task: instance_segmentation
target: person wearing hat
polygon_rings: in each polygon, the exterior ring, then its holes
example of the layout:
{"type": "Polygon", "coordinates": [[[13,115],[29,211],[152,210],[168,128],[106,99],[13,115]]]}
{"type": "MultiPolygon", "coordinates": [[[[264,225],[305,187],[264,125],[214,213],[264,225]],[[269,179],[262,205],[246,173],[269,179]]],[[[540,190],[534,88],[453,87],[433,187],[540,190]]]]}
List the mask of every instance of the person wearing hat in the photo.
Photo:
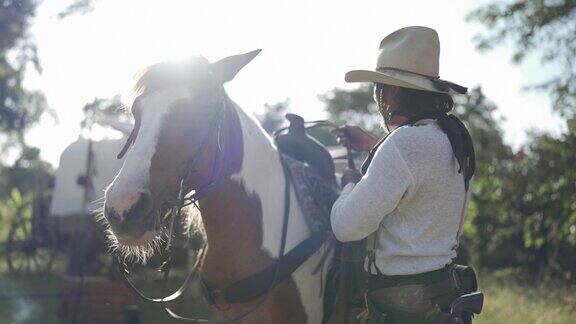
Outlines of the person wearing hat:
{"type": "Polygon", "coordinates": [[[449,312],[450,303],[460,295],[476,290],[474,277],[473,287],[464,289],[451,279],[465,212],[470,183],[475,169],[475,158],[472,140],[464,124],[455,116],[449,113],[453,106],[452,94],[465,94],[467,89],[454,83],[439,78],[439,38],[435,30],[425,27],[405,27],[385,37],[380,44],[376,70],[356,70],[348,72],[345,77],[346,82],[370,82],[374,84],[374,97],[389,134],[379,142],[357,126],[345,126],[338,131],[340,141],[357,151],[371,151],[360,171],[348,169],[344,171],[342,179],[343,190],[331,211],[331,225],[336,238],[343,242],[366,240],[367,256],[363,267],[369,274],[366,301],[370,318],[377,323],[431,323],[440,312],[449,312]]]}

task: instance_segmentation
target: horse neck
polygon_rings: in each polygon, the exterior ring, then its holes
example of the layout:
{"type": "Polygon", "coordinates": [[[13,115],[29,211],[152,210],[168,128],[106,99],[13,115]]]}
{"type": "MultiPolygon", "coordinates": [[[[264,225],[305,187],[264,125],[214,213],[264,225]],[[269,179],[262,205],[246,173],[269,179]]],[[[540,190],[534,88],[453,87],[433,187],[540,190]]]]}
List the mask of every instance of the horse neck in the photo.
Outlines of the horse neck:
{"type": "Polygon", "coordinates": [[[242,136],[242,161],[240,171],[234,174],[205,199],[200,204],[204,226],[207,237],[209,249],[204,263],[203,274],[206,280],[211,281],[215,284],[224,284],[235,278],[247,275],[271,263],[270,254],[274,255],[277,251],[270,252],[268,247],[275,244],[279,236],[275,233],[270,233],[270,223],[276,223],[281,216],[284,180],[282,167],[280,163],[278,153],[271,140],[255,119],[249,116],[237,105],[230,101],[237,114],[242,136]]]}

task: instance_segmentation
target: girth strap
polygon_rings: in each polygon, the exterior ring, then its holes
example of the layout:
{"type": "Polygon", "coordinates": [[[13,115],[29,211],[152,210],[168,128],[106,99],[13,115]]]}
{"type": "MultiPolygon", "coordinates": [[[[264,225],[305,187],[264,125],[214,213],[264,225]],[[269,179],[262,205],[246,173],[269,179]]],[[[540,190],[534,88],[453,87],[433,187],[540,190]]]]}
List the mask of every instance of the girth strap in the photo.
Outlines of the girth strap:
{"type": "Polygon", "coordinates": [[[328,232],[317,232],[300,243],[284,255],[279,269],[277,260],[264,269],[247,277],[233,283],[221,290],[215,289],[208,283],[204,282],[205,293],[207,293],[206,300],[211,303],[214,303],[215,294],[221,293],[225,301],[229,303],[239,303],[251,301],[265,294],[291,276],[294,271],[299,267],[313,254],[319,249],[326,240],[328,236],[328,232]]]}

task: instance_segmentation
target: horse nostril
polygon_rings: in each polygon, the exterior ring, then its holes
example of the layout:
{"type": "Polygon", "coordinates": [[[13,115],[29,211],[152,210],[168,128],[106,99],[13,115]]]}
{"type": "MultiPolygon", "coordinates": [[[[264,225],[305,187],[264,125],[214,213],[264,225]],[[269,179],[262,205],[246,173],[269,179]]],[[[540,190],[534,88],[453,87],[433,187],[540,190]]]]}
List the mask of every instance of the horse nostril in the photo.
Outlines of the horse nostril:
{"type": "Polygon", "coordinates": [[[108,206],[106,206],[105,209],[105,214],[106,220],[107,218],[109,222],[115,222],[117,223],[121,221],[121,215],[118,213],[112,208],[108,206]]]}
{"type": "Polygon", "coordinates": [[[138,193],[140,194],[138,200],[135,205],[134,209],[139,211],[140,212],[147,213],[151,211],[153,203],[152,196],[149,190],[143,190],[138,193]]]}

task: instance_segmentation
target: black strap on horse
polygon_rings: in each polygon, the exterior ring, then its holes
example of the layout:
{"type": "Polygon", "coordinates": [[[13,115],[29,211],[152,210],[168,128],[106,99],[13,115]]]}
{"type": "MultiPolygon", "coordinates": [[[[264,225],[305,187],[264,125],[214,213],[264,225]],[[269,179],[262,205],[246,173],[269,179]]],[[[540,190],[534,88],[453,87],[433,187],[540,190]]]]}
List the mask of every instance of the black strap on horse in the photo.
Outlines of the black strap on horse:
{"type": "MultiPolygon", "coordinates": [[[[258,297],[263,296],[257,303],[247,310],[236,316],[222,320],[214,320],[190,318],[179,315],[168,306],[167,302],[175,300],[183,294],[188,287],[191,279],[197,275],[201,260],[203,259],[206,246],[204,245],[200,252],[198,253],[196,261],[194,265],[187,275],[184,281],[178,290],[172,294],[168,296],[160,298],[151,298],[147,296],[134,286],[125,273],[123,277],[128,287],[140,297],[147,301],[162,304],[166,312],[173,318],[183,322],[194,323],[225,324],[235,322],[245,317],[254,311],[266,300],[269,293],[278,283],[279,275],[284,259],[286,241],[287,235],[288,223],[290,211],[290,186],[289,177],[285,177],[285,192],[284,196],[285,204],[283,214],[283,225],[279,255],[277,261],[273,264],[273,268],[266,268],[271,269],[268,284],[262,293],[247,300],[252,300],[258,297]]],[[[162,290],[164,293],[166,287],[170,270],[168,266],[163,272],[163,286],[162,290]]]]}
{"type": "MultiPolygon", "coordinates": [[[[232,303],[248,302],[260,298],[253,306],[236,316],[221,320],[215,320],[188,318],[177,314],[169,307],[168,302],[173,301],[180,297],[187,289],[191,280],[198,275],[199,266],[205,255],[206,249],[205,243],[197,254],[195,263],[188,273],[180,287],[173,293],[169,295],[165,294],[171,266],[170,250],[173,225],[175,219],[180,217],[182,207],[195,204],[207,195],[231,175],[226,174],[226,162],[221,155],[221,150],[216,153],[212,174],[206,184],[197,189],[192,195],[186,197],[187,188],[186,184],[191,171],[204,151],[211,136],[211,130],[205,136],[194,160],[190,161],[185,175],[181,178],[179,195],[177,200],[172,202],[171,220],[167,247],[168,257],[159,270],[163,273],[162,298],[152,298],[145,295],[131,282],[128,271],[123,263],[119,263],[122,276],[128,288],[145,301],[162,304],[166,312],[173,318],[183,322],[209,324],[225,324],[235,322],[249,315],[262,305],[274,288],[286,279],[315,252],[319,249],[328,237],[328,232],[318,232],[301,242],[287,253],[285,252],[290,211],[290,176],[289,171],[281,155],[280,160],[285,178],[283,220],[279,254],[277,260],[266,268],[250,276],[231,284],[224,289],[218,290],[207,288],[208,301],[213,300],[216,294],[221,293],[225,301],[232,303]]],[[[221,114],[215,115],[219,127],[209,129],[218,129],[217,139],[221,137],[222,124],[227,108],[226,101],[223,102],[221,114]]]]}
{"type": "Polygon", "coordinates": [[[302,265],[307,259],[319,249],[326,240],[328,232],[317,232],[300,243],[272,264],[266,268],[254,274],[233,283],[221,290],[212,289],[208,284],[204,283],[207,295],[209,293],[209,302],[214,302],[215,295],[220,293],[226,302],[231,303],[240,303],[250,301],[262,296],[292,275],[292,273],[302,265]]]}

